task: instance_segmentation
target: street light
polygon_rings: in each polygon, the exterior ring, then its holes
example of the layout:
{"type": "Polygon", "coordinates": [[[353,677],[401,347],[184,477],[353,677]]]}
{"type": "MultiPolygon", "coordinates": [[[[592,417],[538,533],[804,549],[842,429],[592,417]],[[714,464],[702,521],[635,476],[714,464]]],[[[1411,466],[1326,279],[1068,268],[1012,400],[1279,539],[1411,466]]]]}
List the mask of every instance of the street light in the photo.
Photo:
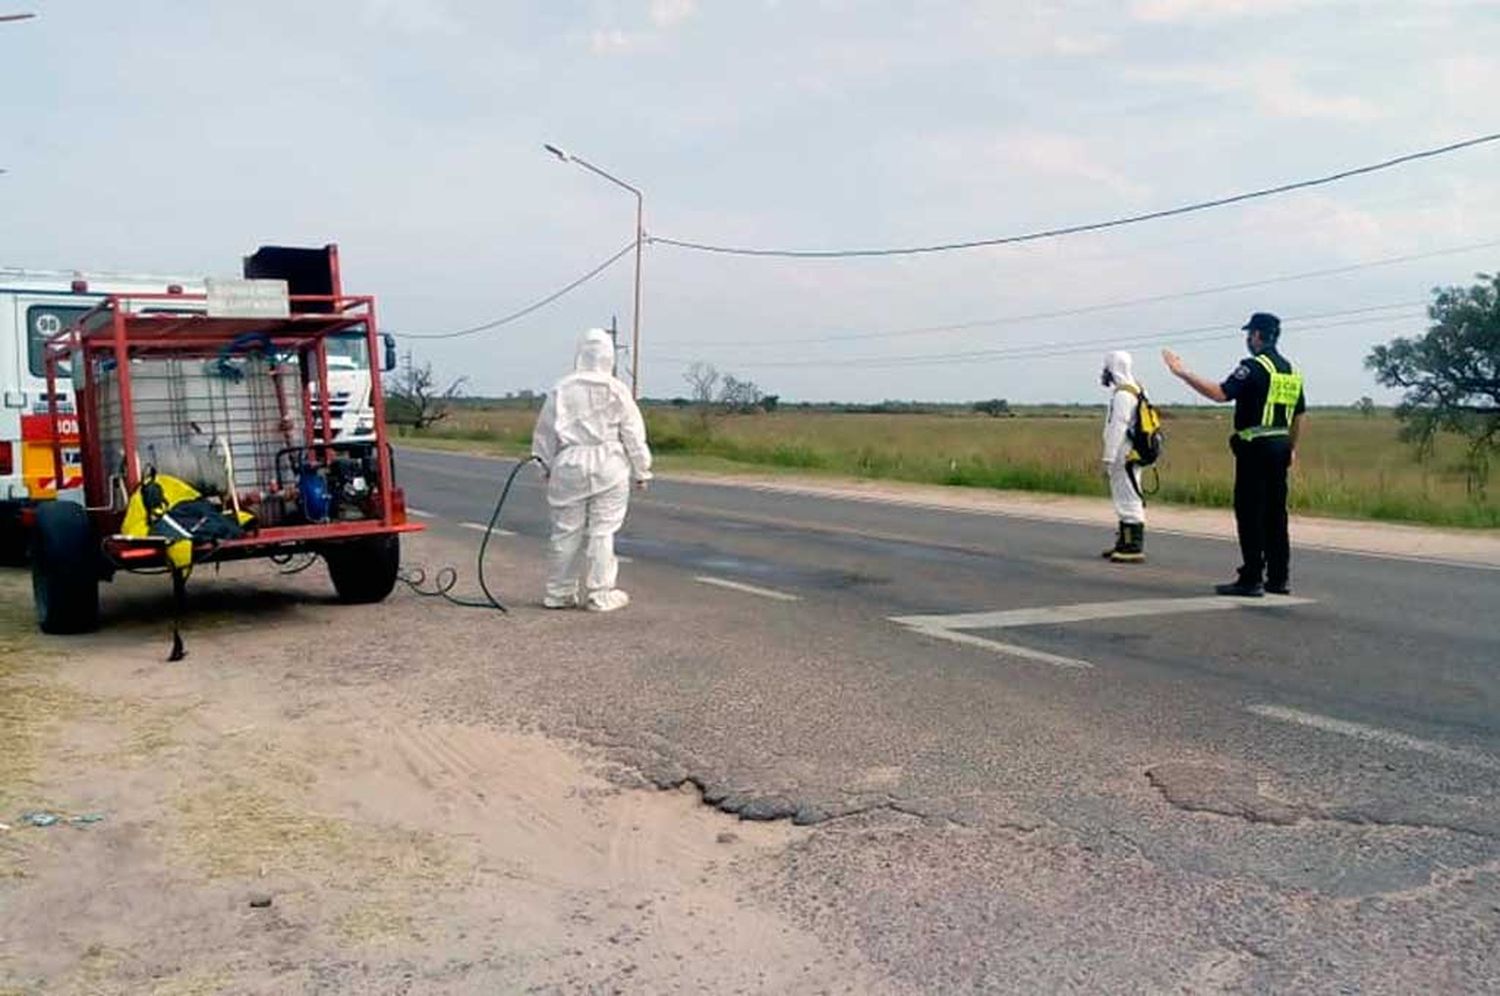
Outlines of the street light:
{"type": "Polygon", "coordinates": [[[631,375],[633,397],[640,398],[640,379],[639,375],[641,279],[643,232],[643,194],[638,188],[616,177],[587,161],[551,144],[544,144],[544,149],[563,162],[576,164],[628,191],[634,195],[637,201],[635,247],[634,304],[632,324],[631,375]]]}

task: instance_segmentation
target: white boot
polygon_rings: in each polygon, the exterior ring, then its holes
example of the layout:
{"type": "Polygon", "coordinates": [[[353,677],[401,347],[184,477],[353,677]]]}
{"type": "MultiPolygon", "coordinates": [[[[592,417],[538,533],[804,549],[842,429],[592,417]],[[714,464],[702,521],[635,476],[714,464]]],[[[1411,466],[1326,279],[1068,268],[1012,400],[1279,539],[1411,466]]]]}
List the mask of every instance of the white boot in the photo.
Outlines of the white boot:
{"type": "Polygon", "coordinates": [[[585,607],[590,611],[599,612],[609,612],[621,609],[628,605],[630,600],[628,595],[625,591],[616,588],[590,593],[585,607]]]}
{"type": "Polygon", "coordinates": [[[545,596],[542,603],[545,608],[552,609],[566,609],[577,608],[579,605],[577,594],[559,597],[551,595],[545,596]]]}

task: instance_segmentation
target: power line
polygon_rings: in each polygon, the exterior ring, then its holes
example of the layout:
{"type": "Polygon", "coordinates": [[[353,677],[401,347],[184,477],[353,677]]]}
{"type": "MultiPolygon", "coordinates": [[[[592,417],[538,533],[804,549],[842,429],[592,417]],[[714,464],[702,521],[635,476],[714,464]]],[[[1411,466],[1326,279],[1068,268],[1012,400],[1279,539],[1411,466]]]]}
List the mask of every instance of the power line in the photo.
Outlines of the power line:
{"type": "MultiPolygon", "coordinates": [[[[887,367],[936,366],[996,359],[1033,359],[1087,352],[1102,348],[1122,348],[1166,342],[1194,342],[1243,337],[1243,331],[1230,331],[1221,323],[1153,333],[1121,333],[1093,339],[1031,343],[990,349],[953,352],[860,357],[844,359],[749,362],[738,365],[750,368],[775,368],[821,366],[836,366],[852,369],[873,369],[887,367]]],[[[1313,331],[1406,316],[1376,315],[1372,313],[1405,309],[1421,313],[1426,303],[1403,301],[1392,303],[1308,314],[1285,320],[1293,331],[1313,331]],[[1346,319],[1342,321],[1319,321],[1323,319],[1346,319]]],[[[664,362],[687,363],[684,359],[661,357],[664,362]]]]}
{"type": "MultiPolygon", "coordinates": [[[[1187,299],[1222,293],[1337,275],[1491,248],[1500,247],[1500,239],[1467,245],[1279,276],[1075,307],[951,323],[868,332],[773,339],[757,339],[734,343],[738,347],[760,347],[920,336],[1084,315],[1148,304],[1187,299]]],[[[695,344],[685,339],[662,343],[670,345],[698,345],[709,347],[720,344],[695,344]]]]}
{"type": "MultiPolygon", "coordinates": [[[[1040,359],[1094,352],[1103,348],[1135,348],[1143,346],[1209,342],[1244,338],[1242,330],[1225,331],[1223,326],[1151,334],[1141,337],[1082,342],[1010,352],[997,351],[980,355],[936,358],[928,361],[887,364],[872,361],[861,365],[859,369],[905,366],[923,367],[998,360],[1040,359]]],[[[1405,305],[1411,314],[1392,314],[1357,317],[1297,326],[1297,331],[1316,331],[1361,325],[1396,318],[1417,317],[1425,306],[1405,305]]]]}
{"type": "Polygon", "coordinates": [[[396,333],[399,337],[407,339],[434,340],[459,338],[494,329],[510,323],[534,312],[558,299],[597,276],[631,251],[637,243],[632,239],[623,248],[583,275],[558,290],[527,306],[509,314],[482,324],[454,331],[438,333],[396,333]]]}
{"type": "Polygon", "coordinates": [[[805,250],[735,247],[652,236],[650,242],[691,250],[725,255],[791,258],[839,258],[914,255],[1020,243],[1108,229],[1176,216],[1332,183],[1353,177],[1386,170],[1417,161],[1444,155],[1498,140],[1500,136],[1497,132],[1321,176],[1165,209],[1106,220],[993,238],[908,247],[860,249],[805,250]]]}

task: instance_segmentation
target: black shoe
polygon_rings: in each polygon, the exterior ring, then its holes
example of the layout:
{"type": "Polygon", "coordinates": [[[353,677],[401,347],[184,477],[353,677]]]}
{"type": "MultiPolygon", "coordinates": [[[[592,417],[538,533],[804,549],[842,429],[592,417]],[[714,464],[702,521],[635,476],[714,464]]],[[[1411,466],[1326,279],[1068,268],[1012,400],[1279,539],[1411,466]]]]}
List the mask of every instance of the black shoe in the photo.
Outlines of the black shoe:
{"type": "Polygon", "coordinates": [[[1264,590],[1260,583],[1248,583],[1238,581],[1216,585],[1215,589],[1216,593],[1222,596],[1228,596],[1258,598],[1263,596],[1264,590]]]}
{"type": "Polygon", "coordinates": [[[1279,595],[1291,595],[1291,589],[1288,581],[1267,581],[1264,586],[1264,592],[1279,595]]]}

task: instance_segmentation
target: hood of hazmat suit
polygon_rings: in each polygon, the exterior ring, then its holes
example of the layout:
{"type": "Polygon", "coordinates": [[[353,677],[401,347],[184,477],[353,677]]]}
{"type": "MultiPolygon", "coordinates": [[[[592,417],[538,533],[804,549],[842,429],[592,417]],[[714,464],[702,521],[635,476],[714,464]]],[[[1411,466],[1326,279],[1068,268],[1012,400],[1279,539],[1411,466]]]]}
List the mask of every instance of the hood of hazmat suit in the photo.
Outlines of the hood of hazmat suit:
{"type": "Polygon", "coordinates": [[[1112,351],[1105,356],[1104,370],[1108,373],[1110,381],[1111,399],[1103,434],[1103,448],[1102,459],[1105,464],[1123,463],[1128,455],[1130,448],[1126,440],[1136,412],[1139,387],[1133,375],[1133,361],[1131,355],[1124,351],[1112,351]]]}
{"type": "Polygon", "coordinates": [[[651,479],[651,456],[640,411],[627,386],[613,375],[614,343],[604,329],[589,329],[580,340],[575,355],[573,372],[559,380],[547,397],[533,431],[532,454],[541,460],[548,478],[548,499],[553,506],[577,504],[633,479],[640,481],[651,479]]]}
{"type": "Polygon", "coordinates": [[[1133,374],[1133,362],[1131,354],[1125,351],[1113,351],[1105,355],[1104,368],[1108,373],[1111,381],[1110,388],[1117,388],[1123,385],[1137,386],[1133,374]]]}

